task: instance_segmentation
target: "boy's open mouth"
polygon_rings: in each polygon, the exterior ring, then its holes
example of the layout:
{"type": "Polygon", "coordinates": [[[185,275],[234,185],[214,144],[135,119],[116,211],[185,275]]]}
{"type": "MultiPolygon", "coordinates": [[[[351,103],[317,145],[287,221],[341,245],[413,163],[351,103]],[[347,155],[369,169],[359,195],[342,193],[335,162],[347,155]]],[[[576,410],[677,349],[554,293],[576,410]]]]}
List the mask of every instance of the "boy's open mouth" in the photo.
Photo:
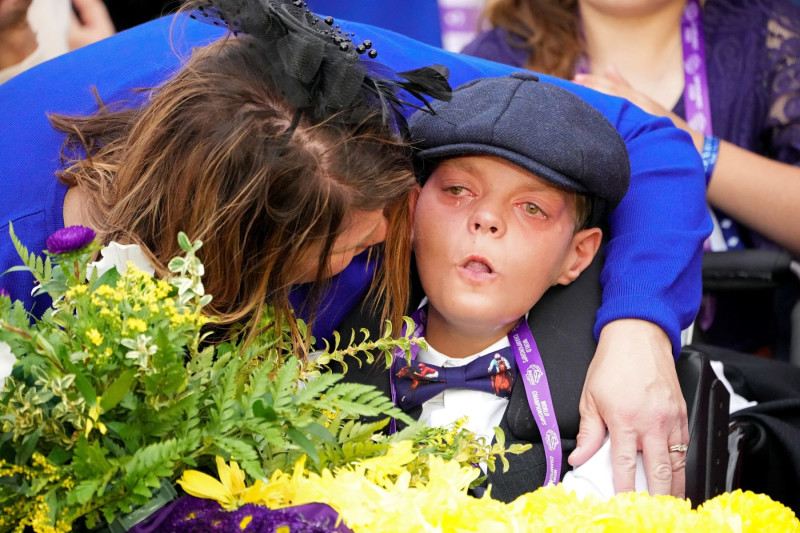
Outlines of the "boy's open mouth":
{"type": "Polygon", "coordinates": [[[461,264],[461,268],[462,268],[472,273],[479,274],[490,274],[494,272],[492,267],[487,260],[477,257],[471,257],[461,264]]]}
{"type": "Polygon", "coordinates": [[[465,269],[476,273],[491,273],[492,271],[490,267],[484,263],[477,261],[472,260],[467,262],[464,266],[465,269]]]}

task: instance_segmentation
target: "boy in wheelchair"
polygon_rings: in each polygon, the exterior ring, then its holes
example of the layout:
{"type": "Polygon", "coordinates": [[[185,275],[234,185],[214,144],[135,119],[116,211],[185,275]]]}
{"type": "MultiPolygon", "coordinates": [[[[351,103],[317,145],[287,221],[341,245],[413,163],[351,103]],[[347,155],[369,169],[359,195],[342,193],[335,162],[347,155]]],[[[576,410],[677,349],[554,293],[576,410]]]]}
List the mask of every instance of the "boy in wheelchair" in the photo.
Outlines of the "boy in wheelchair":
{"type": "Polygon", "coordinates": [[[445,425],[466,416],[467,427],[491,443],[496,425],[505,431],[507,441],[530,442],[534,448],[519,456],[511,456],[511,470],[489,474],[493,498],[509,501],[546,483],[558,483],[567,469],[566,456],[574,449],[577,430],[577,404],[589,357],[562,357],[560,364],[540,351],[526,315],[552,286],[571,284],[592,262],[603,240],[600,225],[624,196],[630,179],[626,146],[612,125],[582,100],[527,73],[507,77],[477,80],[455,89],[450,104],[434,104],[437,114],[427,117],[416,113],[408,123],[420,148],[418,155],[424,184],[417,199],[413,242],[419,280],[428,300],[413,315],[418,335],[426,338],[430,349],[417,351],[409,366],[403,357],[396,358],[390,372],[377,374],[375,368],[349,369],[347,378],[386,387],[400,408],[430,425],[445,425]]]}
{"type": "MultiPolygon", "coordinates": [[[[528,73],[508,77],[478,80],[455,89],[451,103],[434,103],[437,115],[415,114],[409,122],[414,138],[419,139],[418,164],[424,185],[417,200],[414,228],[415,263],[412,267],[412,302],[423,302],[414,315],[418,336],[426,336],[430,349],[417,352],[410,366],[400,357],[387,372],[384,365],[350,365],[345,379],[376,385],[410,415],[432,425],[444,425],[467,415],[469,428],[492,442],[496,425],[503,430],[507,444],[530,443],[533,447],[522,455],[509,455],[510,470],[487,472],[493,498],[509,501],[544,484],[561,480],[576,490],[609,496],[614,492],[608,443],[586,464],[570,472],[566,458],[575,447],[579,423],[578,405],[585,376],[596,346],[592,331],[601,293],[599,281],[603,250],[600,224],[625,194],[628,182],[628,155],[616,131],[593,109],[570,94],[538,81],[528,73]]],[[[715,347],[699,346],[684,351],[676,364],[688,406],[692,444],[687,457],[687,495],[695,505],[721,492],[739,487],[765,493],[797,510],[796,480],[800,479],[800,456],[789,441],[800,437],[800,369],[770,361],[724,354],[715,347]],[[736,391],[763,403],[737,413],[733,420],[748,422],[748,431],[768,432],[777,425],[780,438],[767,434],[755,449],[742,449],[728,468],[728,394],[707,359],[722,360],[736,391]],[[753,395],[745,384],[760,388],[753,395]]],[[[367,301],[340,325],[341,329],[366,327],[376,333],[380,328],[367,301]]],[[[647,490],[641,459],[637,467],[636,490],[647,490]]],[[[731,442],[742,448],[742,437],[732,432],[731,442]]]]}

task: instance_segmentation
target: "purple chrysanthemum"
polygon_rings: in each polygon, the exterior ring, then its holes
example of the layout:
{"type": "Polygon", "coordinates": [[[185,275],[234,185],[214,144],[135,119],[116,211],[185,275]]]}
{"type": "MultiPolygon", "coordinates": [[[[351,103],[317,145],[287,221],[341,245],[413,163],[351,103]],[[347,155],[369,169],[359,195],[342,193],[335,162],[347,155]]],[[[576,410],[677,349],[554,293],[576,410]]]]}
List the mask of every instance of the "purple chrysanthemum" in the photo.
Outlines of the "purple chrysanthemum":
{"type": "Polygon", "coordinates": [[[155,531],[174,533],[208,533],[242,531],[246,533],[274,533],[281,527],[288,527],[291,533],[344,533],[352,531],[342,524],[336,527],[337,513],[333,508],[324,504],[309,504],[281,509],[273,509],[263,506],[248,504],[232,512],[225,511],[216,501],[188,496],[183,496],[155,513],[144,522],[134,527],[130,533],[150,533],[155,531]]]}
{"type": "Polygon", "coordinates": [[[93,229],[84,226],[76,225],[63,228],[56,231],[47,238],[46,243],[48,251],[52,254],[61,254],[76,251],[81,249],[93,241],[96,235],[93,229]]]}

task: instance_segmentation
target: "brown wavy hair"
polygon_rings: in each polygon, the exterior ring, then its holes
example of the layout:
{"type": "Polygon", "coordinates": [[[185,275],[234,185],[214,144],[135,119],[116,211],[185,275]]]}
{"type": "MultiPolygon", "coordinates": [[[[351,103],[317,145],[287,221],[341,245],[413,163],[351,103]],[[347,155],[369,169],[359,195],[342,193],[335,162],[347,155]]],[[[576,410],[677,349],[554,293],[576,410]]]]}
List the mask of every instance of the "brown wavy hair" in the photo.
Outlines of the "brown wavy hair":
{"type": "Polygon", "coordinates": [[[269,55],[247,36],[226,39],[195,51],[183,70],[155,90],[144,108],[116,110],[104,107],[95,115],[83,117],[50,116],[55,129],[68,133],[62,153],[65,169],[58,176],[66,185],[79,188],[88,200],[87,216],[103,242],[114,241],[141,245],[160,277],[166,275],[168,260],[182,253],[176,241],[179,230],[204,243],[200,253],[205,265],[204,286],[213,299],[205,311],[225,325],[244,322],[260,314],[267,301],[275,307],[278,328],[286,320],[296,341],[301,337],[288,300],[296,262],[308,249],[321,249],[311,301],[315,305],[324,286],[333,243],[346,227],[350,213],[383,209],[389,221],[382,262],[371,289],[383,303],[382,316],[398,322],[407,304],[410,251],[410,223],[409,192],[416,186],[408,146],[384,120],[376,104],[363,101],[317,122],[302,115],[293,134],[286,133],[297,114],[264,76],[269,55]]]}
{"type": "Polygon", "coordinates": [[[572,78],[575,73],[577,63],[584,51],[584,43],[580,32],[577,0],[490,0],[482,16],[494,26],[505,29],[508,33],[523,38],[525,48],[533,50],[525,66],[528,69],[568,79],[572,78]]]}

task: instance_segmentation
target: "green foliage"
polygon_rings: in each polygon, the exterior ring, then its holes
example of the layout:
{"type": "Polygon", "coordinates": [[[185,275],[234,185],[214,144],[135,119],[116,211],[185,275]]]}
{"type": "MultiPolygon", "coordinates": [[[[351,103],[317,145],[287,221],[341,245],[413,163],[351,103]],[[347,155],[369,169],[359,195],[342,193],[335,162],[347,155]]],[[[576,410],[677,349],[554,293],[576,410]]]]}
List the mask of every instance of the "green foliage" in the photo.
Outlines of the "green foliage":
{"type": "MultiPolygon", "coordinates": [[[[288,331],[275,331],[272,308],[264,313],[252,339],[244,331],[218,346],[203,341],[213,330],[202,309],[212,300],[202,286],[203,266],[196,254],[201,245],[180,234],[179,243],[185,255],[168,263],[173,276],[159,281],[129,265],[123,274],[113,269],[99,277],[94,271],[86,281],[87,266],[97,247],[93,245],[68,257],[53,256],[53,262],[28,253],[11,231],[13,240],[26,266],[55,301],[53,309],[32,324],[20,303],[0,297],[0,348],[5,344],[18,360],[0,395],[0,533],[24,523],[36,531],[67,531],[79,517],[89,526],[129,512],[149,501],[164,481],[173,482],[188,468],[210,469],[216,455],[239,463],[250,480],[264,479],[277,470],[289,471],[305,455],[307,468],[318,471],[385,454],[394,440],[411,438],[423,454],[434,453],[473,463],[486,460],[491,466],[503,450],[492,450],[463,430],[429,430],[414,422],[371,386],[342,382],[342,375],[325,372],[325,365],[335,360],[344,364],[356,354],[378,352],[390,357],[398,346],[406,350],[423,339],[390,338],[391,326],[381,339],[356,341],[354,332],[343,347],[337,334],[334,345],[306,360],[294,353],[288,331]],[[409,424],[408,430],[390,437],[380,433],[392,416],[409,424]],[[378,417],[378,423],[360,423],[360,417],[378,417]]],[[[417,477],[426,476],[422,459],[412,467],[417,477]]]]}
{"type": "Polygon", "coordinates": [[[41,256],[29,252],[27,248],[21,243],[14,232],[13,225],[9,220],[9,231],[12,242],[24,265],[20,267],[13,267],[7,272],[19,271],[17,270],[29,271],[40,284],[50,279],[52,275],[52,266],[49,256],[42,260],[41,256]]]}

